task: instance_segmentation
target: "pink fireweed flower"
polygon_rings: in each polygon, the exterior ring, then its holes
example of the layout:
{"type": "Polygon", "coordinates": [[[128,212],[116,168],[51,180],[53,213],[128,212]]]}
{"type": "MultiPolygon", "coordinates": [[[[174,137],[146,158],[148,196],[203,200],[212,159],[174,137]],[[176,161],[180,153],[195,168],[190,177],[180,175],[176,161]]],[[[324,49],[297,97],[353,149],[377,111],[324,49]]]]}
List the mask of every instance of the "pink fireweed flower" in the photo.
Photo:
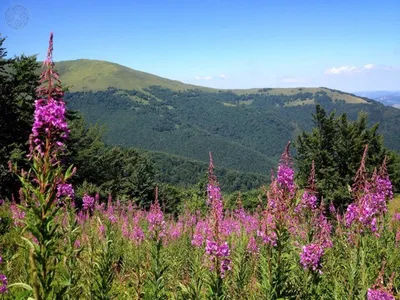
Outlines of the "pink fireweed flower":
{"type": "Polygon", "coordinates": [[[224,218],[221,225],[220,230],[221,235],[225,237],[231,236],[233,234],[240,235],[241,231],[241,227],[242,229],[240,222],[231,218],[224,218]]]}
{"type": "Polygon", "coordinates": [[[131,225],[131,229],[129,237],[137,246],[141,244],[145,237],[144,233],[141,227],[140,226],[141,214],[135,214],[132,219],[131,225]]]}
{"type": "Polygon", "coordinates": [[[83,226],[86,221],[89,217],[87,213],[83,211],[79,211],[76,216],[76,219],[79,225],[83,226]]]}
{"type": "Polygon", "coordinates": [[[386,287],[384,286],[384,282],[383,278],[384,274],[384,269],[386,262],[387,261],[384,261],[382,267],[382,268],[376,280],[376,283],[369,289],[368,290],[367,295],[367,299],[370,300],[394,300],[395,298],[392,293],[391,291],[393,287],[393,282],[395,274],[394,271],[392,274],[386,287]]]}
{"type": "Polygon", "coordinates": [[[230,251],[228,243],[222,239],[224,232],[224,211],[222,198],[216,177],[213,172],[214,168],[211,151],[209,154],[210,158],[209,171],[209,181],[207,190],[208,196],[208,203],[211,207],[210,226],[210,232],[206,240],[206,246],[205,251],[211,263],[210,269],[219,268],[219,275],[222,279],[224,277],[226,271],[230,270],[230,261],[228,258],[230,254],[230,251]]]}
{"type": "Polygon", "coordinates": [[[13,202],[10,206],[11,213],[14,225],[14,226],[19,227],[25,226],[23,221],[25,218],[25,212],[22,210],[13,202]]]}
{"type": "Polygon", "coordinates": [[[353,193],[357,199],[358,194],[366,189],[368,185],[367,174],[366,165],[365,167],[367,157],[368,149],[368,144],[366,144],[363,154],[359,169],[357,170],[352,188],[353,193]]]}
{"type": "Polygon", "coordinates": [[[32,146],[43,156],[46,147],[43,137],[46,137],[50,141],[52,149],[56,152],[63,149],[65,145],[64,144],[69,135],[69,131],[65,116],[66,110],[65,103],[62,101],[57,101],[52,98],[47,99],[40,99],[35,101],[34,123],[32,129],[31,141],[33,142],[32,146]]]}
{"type": "Polygon", "coordinates": [[[107,202],[107,214],[109,215],[113,215],[114,213],[114,208],[112,200],[112,198],[111,194],[109,194],[107,202]]]}
{"type": "Polygon", "coordinates": [[[378,176],[376,180],[377,189],[378,193],[382,193],[384,196],[386,200],[392,200],[393,198],[393,189],[392,184],[389,178],[390,177],[383,178],[379,176],[378,176]]]}
{"type": "Polygon", "coordinates": [[[107,204],[107,211],[105,213],[106,217],[107,216],[109,221],[113,224],[117,223],[118,222],[118,218],[116,214],[115,213],[114,204],[113,206],[112,198],[111,194],[109,194],[107,204]]]}
{"type": "Polygon", "coordinates": [[[289,151],[290,146],[291,142],[289,141],[284,151],[281,156],[277,174],[277,181],[281,187],[282,188],[287,190],[290,194],[294,194],[295,190],[294,175],[294,171],[292,167],[292,160],[289,151]]]}
{"type": "Polygon", "coordinates": [[[217,186],[211,185],[213,184],[208,184],[207,188],[208,198],[207,204],[210,205],[214,200],[218,200],[221,199],[221,192],[219,187],[217,186]]]}
{"type": "Polygon", "coordinates": [[[241,223],[245,230],[247,234],[254,233],[256,232],[259,227],[259,217],[258,213],[256,213],[252,215],[248,214],[245,218],[241,220],[241,223]]]}
{"type": "Polygon", "coordinates": [[[385,157],[379,171],[379,174],[376,179],[376,185],[378,193],[383,193],[387,201],[388,200],[392,200],[393,198],[393,189],[392,184],[389,177],[386,164],[387,164],[387,158],[385,155],[385,157]]]}
{"type": "Polygon", "coordinates": [[[231,263],[229,259],[228,258],[230,255],[230,250],[229,246],[227,242],[223,242],[222,244],[218,244],[217,242],[210,240],[206,240],[206,254],[208,255],[211,262],[210,268],[212,271],[215,267],[215,264],[218,260],[220,264],[218,267],[220,268],[221,276],[223,278],[225,274],[225,272],[231,269],[231,263]]]}
{"type": "Polygon", "coordinates": [[[122,219],[121,230],[123,237],[128,238],[129,238],[130,234],[129,226],[128,222],[128,218],[125,216],[123,216],[122,219]]]}
{"type": "Polygon", "coordinates": [[[295,208],[295,212],[298,213],[302,211],[311,211],[317,208],[317,197],[313,194],[307,191],[305,191],[298,206],[295,208]]]}
{"type": "Polygon", "coordinates": [[[108,218],[109,221],[113,224],[117,223],[118,221],[118,219],[116,215],[109,215],[108,218]]]}
{"type": "Polygon", "coordinates": [[[378,290],[372,289],[368,289],[367,295],[367,299],[370,300],[395,300],[395,298],[391,293],[385,292],[387,291],[376,289],[378,290]]]}
{"type": "Polygon", "coordinates": [[[274,216],[267,211],[265,211],[261,220],[260,221],[260,227],[257,231],[257,236],[261,238],[264,244],[271,246],[276,246],[277,244],[276,224],[274,218],[274,216]]]}
{"type": "Polygon", "coordinates": [[[101,223],[100,225],[99,223],[98,230],[100,237],[105,237],[105,228],[104,224],[101,223]]]}
{"type": "Polygon", "coordinates": [[[105,214],[105,203],[100,203],[99,197],[97,195],[99,194],[96,194],[95,200],[96,198],[95,205],[94,209],[102,214],[105,214]]]}
{"type": "Polygon", "coordinates": [[[8,290],[7,285],[8,287],[8,282],[7,278],[4,274],[0,274],[0,294],[4,294],[7,293],[8,290]]]}
{"type": "Polygon", "coordinates": [[[400,213],[395,213],[392,218],[392,221],[395,222],[400,222],[400,213]]]}
{"type": "Polygon", "coordinates": [[[134,210],[134,208],[133,204],[131,200],[129,200],[128,203],[127,209],[128,213],[132,214],[134,210]]]}
{"type": "Polygon", "coordinates": [[[332,201],[329,206],[329,211],[332,215],[336,215],[336,209],[332,201]]]}
{"type": "Polygon", "coordinates": [[[152,204],[151,205],[150,210],[147,215],[147,220],[149,224],[149,231],[150,235],[154,237],[155,234],[157,234],[158,238],[163,237],[165,234],[166,226],[163,213],[157,200],[152,204]]]}
{"type": "Polygon", "coordinates": [[[39,99],[35,101],[34,123],[32,128],[32,132],[29,139],[30,143],[30,152],[29,157],[32,157],[34,151],[43,156],[47,150],[51,150],[51,155],[55,155],[65,148],[65,142],[68,137],[70,132],[67,125],[65,113],[66,109],[65,104],[62,98],[64,94],[60,87],[61,83],[57,73],[54,69],[54,64],[52,59],[53,45],[53,34],[51,32],[47,56],[43,64],[44,69],[40,77],[40,86],[37,90],[37,96],[39,99]]]}
{"type": "Polygon", "coordinates": [[[59,184],[57,187],[57,196],[56,194],[57,199],[62,199],[60,198],[64,197],[68,198],[72,200],[74,199],[74,190],[72,184],[68,184],[62,183],[64,184],[59,184]]]}
{"type": "Polygon", "coordinates": [[[58,99],[63,97],[64,93],[60,86],[61,86],[61,82],[58,74],[54,68],[54,63],[52,58],[53,50],[53,33],[50,33],[49,45],[48,47],[46,59],[44,60],[43,65],[44,71],[41,73],[39,81],[41,85],[36,91],[37,95],[44,98],[48,98],[52,97],[58,99]]]}
{"type": "Polygon", "coordinates": [[[206,237],[211,235],[211,228],[209,227],[209,223],[205,220],[199,220],[196,225],[193,235],[191,243],[194,247],[200,247],[204,244],[206,237]]]}
{"type": "Polygon", "coordinates": [[[351,203],[347,208],[347,210],[345,214],[345,221],[347,226],[350,226],[357,218],[359,213],[358,212],[358,207],[356,203],[351,203]]]}
{"type": "Polygon", "coordinates": [[[259,253],[259,249],[257,245],[257,242],[254,236],[251,236],[248,242],[247,247],[247,251],[251,254],[257,254],[259,253]]]}
{"type": "Polygon", "coordinates": [[[294,178],[294,170],[288,166],[286,165],[282,165],[282,164],[278,166],[277,179],[278,183],[280,184],[282,188],[286,188],[291,194],[293,194],[295,189],[294,178]]]}
{"type": "Polygon", "coordinates": [[[400,228],[399,228],[396,233],[395,241],[396,243],[396,248],[400,242],[400,228]]]}
{"type": "Polygon", "coordinates": [[[74,243],[74,247],[78,249],[79,248],[81,247],[81,242],[78,238],[74,243]]]}
{"type": "Polygon", "coordinates": [[[144,240],[145,236],[143,231],[139,225],[135,225],[132,230],[130,235],[130,239],[135,242],[136,245],[140,245],[143,240],[144,240]]]}
{"type": "Polygon", "coordinates": [[[312,224],[314,233],[313,240],[324,248],[329,248],[333,246],[332,240],[331,239],[332,225],[328,220],[321,210],[320,209],[319,214],[314,215],[312,219],[312,224]]]}
{"type": "Polygon", "coordinates": [[[358,191],[358,197],[356,200],[356,202],[349,205],[345,214],[346,226],[350,227],[354,223],[360,224],[362,226],[361,230],[368,229],[373,232],[377,232],[376,224],[377,218],[387,212],[387,206],[385,197],[384,193],[378,192],[373,192],[367,186],[362,194],[361,191],[358,191]]]}
{"type": "Polygon", "coordinates": [[[314,271],[318,271],[321,273],[320,268],[321,270],[321,258],[324,252],[324,250],[322,246],[318,244],[308,244],[310,245],[303,246],[302,252],[300,255],[300,262],[304,269],[311,269],[314,271]]]}
{"type": "Polygon", "coordinates": [[[95,202],[95,199],[89,195],[85,193],[85,194],[82,199],[83,203],[82,208],[83,206],[83,210],[88,211],[89,211],[93,210],[95,202]]]}
{"type": "Polygon", "coordinates": [[[176,223],[170,223],[168,230],[168,236],[170,240],[175,240],[179,238],[182,234],[183,230],[183,223],[179,221],[176,223]]]}

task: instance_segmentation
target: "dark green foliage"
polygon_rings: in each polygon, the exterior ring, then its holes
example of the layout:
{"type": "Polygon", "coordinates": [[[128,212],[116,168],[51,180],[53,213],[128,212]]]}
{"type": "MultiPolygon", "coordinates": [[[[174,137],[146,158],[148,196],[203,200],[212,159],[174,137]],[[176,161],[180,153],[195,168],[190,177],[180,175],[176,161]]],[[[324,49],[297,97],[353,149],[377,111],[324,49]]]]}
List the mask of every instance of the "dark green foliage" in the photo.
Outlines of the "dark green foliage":
{"type": "Polygon", "coordinates": [[[155,300],[159,300],[168,299],[166,292],[165,279],[166,275],[165,274],[168,268],[168,266],[165,261],[165,258],[162,256],[163,252],[162,239],[158,239],[158,233],[156,233],[156,237],[153,239],[155,243],[152,246],[151,251],[151,267],[148,273],[148,277],[146,278],[145,285],[146,290],[144,299],[155,300]]]}
{"type": "MultiPolygon", "coordinates": [[[[311,98],[318,104],[322,104],[327,111],[336,110],[338,114],[346,112],[349,120],[356,120],[360,111],[368,112],[368,126],[380,121],[378,132],[385,137],[384,144],[394,150],[400,150],[400,136],[397,132],[400,121],[400,111],[371,100],[361,103],[351,103],[332,99],[328,89],[319,91],[314,94],[302,91],[291,95],[275,95],[262,92],[254,94],[242,95],[224,91],[214,93],[198,90],[173,91],[169,89],[153,86],[144,91],[109,89],[105,91],[67,93],[66,98],[68,107],[82,112],[90,123],[104,124],[108,129],[104,139],[109,144],[137,148],[171,154],[206,163],[208,159],[208,152],[212,150],[215,161],[219,167],[249,173],[267,175],[278,159],[288,140],[292,140],[304,130],[311,130],[313,126],[311,115],[315,110],[315,105],[295,105],[297,101],[304,101],[311,98]]],[[[161,154],[156,154],[156,169],[168,169],[172,165],[177,172],[165,175],[160,171],[162,178],[171,177],[168,182],[174,184],[183,182],[193,184],[196,180],[190,170],[200,168],[188,162],[182,163],[181,167],[177,168],[178,162],[173,158],[160,158],[161,154]]],[[[241,181],[238,187],[234,185],[223,188],[230,190],[242,189],[245,184],[241,181]]],[[[255,183],[247,189],[256,187],[255,183]]],[[[350,95],[343,93],[343,97],[350,95]]]]}
{"type": "Polygon", "coordinates": [[[38,85],[39,76],[36,72],[38,65],[34,56],[29,57],[22,55],[18,57],[10,58],[5,58],[6,52],[2,45],[5,39],[0,36],[0,196],[11,198],[12,195],[16,196],[20,185],[16,177],[11,174],[8,169],[8,161],[19,162],[19,166],[26,167],[25,153],[27,149],[27,143],[29,136],[33,119],[33,101],[35,98],[35,90],[38,85]]]}
{"type": "Polygon", "coordinates": [[[114,198],[134,200],[139,206],[149,206],[153,198],[153,194],[155,186],[153,167],[144,153],[140,153],[133,149],[126,149],[118,147],[109,147],[104,144],[103,139],[104,129],[96,124],[86,129],[83,118],[75,115],[70,123],[71,131],[71,137],[67,144],[68,148],[68,152],[65,156],[65,161],[77,167],[77,172],[75,177],[73,183],[78,189],[78,197],[85,192],[93,193],[98,191],[102,197],[107,197],[110,193],[114,198]]]}
{"type": "MultiPolygon", "coordinates": [[[[187,188],[196,184],[203,179],[208,169],[208,163],[189,159],[182,157],[160,152],[147,151],[149,158],[153,164],[157,181],[187,188]]],[[[216,175],[220,180],[219,181],[221,188],[224,192],[245,191],[255,189],[268,182],[268,178],[260,174],[242,172],[224,168],[216,167],[215,171],[216,175]]]]}
{"type": "Polygon", "coordinates": [[[115,239],[115,233],[113,232],[109,223],[105,227],[105,235],[100,241],[101,246],[100,249],[101,251],[98,252],[93,264],[92,274],[95,284],[91,292],[92,299],[101,300],[107,300],[114,299],[114,296],[112,294],[112,285],[116,275],[114,263],[115,259],[115,239]]]}
{"type": "Polygon", "coordinates": [[[385,155],[389,156],[389,171],[392,179],[398,182],[398,173],[396,175],[393,163],[395,159],[395,154],[389,151],[384,147],[382,135],[378,133],[378,123],[369,128],[367,121],[367,115],[364,113],[360,113],[358,119],[353,122],[349,121],[346,114],[336,117],[334,111],[328,115],[324,109],[318,105],[314,117],[314,122],[315,126],[310,133],[303,132],[298,138],[296,143],[297,155],[296,159],[299,171],[298,176],[299,182],[302,187],[305,187],[310,173],[312,160],[315,161],[317,189],[320,197],[327,201],[333,201],[336,206],[344,207],[352,201],[350,193],[350,188],[359,165],[366,144],[369,144],[367,166],[368,171],[372,173],[374,167],[380,165],[383,161],[385,155]]]}
{"type": "Polygon", "coordinates": [[[224,197],[225,202],[225,206],[230,209],[236,209],[239,199],[242,206],[246,211],[254,211],[259,205],[262,207],[266,205],[267,201],[265,192],[260,188],[259,189],[255,189],[245,192],[236,192],[229,194],[224,197]]]}

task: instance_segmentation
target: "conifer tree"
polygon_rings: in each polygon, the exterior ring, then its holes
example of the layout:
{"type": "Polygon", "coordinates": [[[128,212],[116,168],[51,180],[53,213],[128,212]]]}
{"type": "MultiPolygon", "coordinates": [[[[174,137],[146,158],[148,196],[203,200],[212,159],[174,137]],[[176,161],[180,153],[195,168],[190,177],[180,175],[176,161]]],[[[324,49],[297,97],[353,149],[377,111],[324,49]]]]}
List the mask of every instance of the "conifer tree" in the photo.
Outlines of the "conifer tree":
{"type": "Polygon", "coordinates": [[[368,128],[367,115],[361,111],[358,118],[355,122],[350,122],[345,113],[337,118],[334,111],[328,115],[320,105],[316,105],[316,112],[313,116],[313,120],[315,126],[311,132],[303,132],[297,139],[296,146],[298,154],[296,160],[299,171],[298,178],[300,184],[304,187],[307,183],[307,179],[310,172],[312,161],[315,161],[317,188],[320,198],[327,202],[333,201],[335,205],[343,208],[352,201],[350,190],[350,186],[356,173],[365,145],[369,144],[369,153],[366,165],[368,171],[372,172],[373,167],[382,163],[385,156],[388,156],[389,172],[394,182],[398,182],[398,172],[395,171],[396,155],[385,148],[383,144],[383,137],[378,133],[379,123],[368,128]]]}

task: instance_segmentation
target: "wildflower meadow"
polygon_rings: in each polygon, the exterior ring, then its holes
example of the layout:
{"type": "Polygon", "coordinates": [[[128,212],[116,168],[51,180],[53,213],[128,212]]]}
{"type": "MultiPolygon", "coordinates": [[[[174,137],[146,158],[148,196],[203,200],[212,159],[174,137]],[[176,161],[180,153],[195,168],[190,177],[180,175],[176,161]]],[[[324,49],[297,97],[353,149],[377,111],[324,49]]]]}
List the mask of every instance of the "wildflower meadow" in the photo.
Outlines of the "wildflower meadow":
{"type": "Polygon", "coordinates": [[[52,60],[53,38],[51,34],[49,48],[41,77],[41,86],[37,91],[29,152],[30,170],[24,170],[10,163],[10,169],[19,179],[22,185],[19,198],[12,201],[1,201],[0,272],[0,298],[6,299],[262,299],[400,299],[400,213],[388,214],[388,204],[394,197],[385,159],[370,175],[364,166],[368,158],[368,144],[360,161],[360,166],[351,188],[353,201],[344,211],[320,198],[316,190],[315,171],[317,167],[313,161],[307,189],[299,189],[295,181],[295,173],[290,151],[290,141],[284,150],[276,170],[271,176],[271,184],[264,188],[266,203],[261,202],[254,211],[245,211],[239,196],[235,209],[227,209],[215,174],[212,153],[209,162],[206,209],[197,210],[189,207],[178,215],[165,214],[159,201],[157,188],[150,210],[141,209],[136,203],[88,193],[81,199],[75,197],[73,185],[69,183],[75,172],[75,168],[64,164],[62,157],[70,133],[66,120],[66,111],[61,83],[52,60]]]}

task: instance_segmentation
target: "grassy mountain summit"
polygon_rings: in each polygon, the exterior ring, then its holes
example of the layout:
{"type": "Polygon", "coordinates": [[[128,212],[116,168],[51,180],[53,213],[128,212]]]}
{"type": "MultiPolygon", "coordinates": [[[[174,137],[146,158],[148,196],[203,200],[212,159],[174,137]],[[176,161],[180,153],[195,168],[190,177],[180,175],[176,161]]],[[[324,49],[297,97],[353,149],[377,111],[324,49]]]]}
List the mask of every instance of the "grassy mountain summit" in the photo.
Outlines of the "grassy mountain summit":
{"type": "MultiPolygon", "coordinates": [[[[157,160],[157,165],[167,173],[171,167],[180,165],[181,170],[188,166],[193,166],[192,161],[207,162],[208,152],[212,151],[217,165],[228,170],[266,176],[275,165],[288,140],[293,140],[304,130],[310,130],[313,126],[312,115],[315,111],[315,104],[321,104],[328,112],[335,110],[337,114],[346,113],[351,120],[355,120],[361,111],[368,113],[370,124],[378,122],[387,147],[400,151],[400,110],[392,107],[387,107],[376,101],[335,90],[324,88],[268,88],[237,90],[228,90],[205,88],[163,78],[104,61],[83,60],[56,62],[62,82],[73,87],[65,98],[69,108],[79,110],[90,123],[101,123],[107,126],[106,140],[108,144],[136,148],[174,155],[174,158],[159,158],[163,155],[153,155],[157,160]],[[179,161],[175,156],[186,158],[192,162],[179,161]]],[[[195,166],[200,170],[205,166],[195,166]]]]}
{"type": "Polygon", "coordinates": [[[142,91],[151,86],[161,86],[173,90],[201,89],[208,90],[212,89],[198,87],[193,85],[185,84],[181,82],[167,79],[151,74],[135,70],[118,64],[105,61],[84,59],[73,60],[56,62],[56,66],[65,84],[72,86],[71,91],[84,91],[82,90],[98,91],[105,90],[110,87],[119,89],[136,90],[142,91]]]}

